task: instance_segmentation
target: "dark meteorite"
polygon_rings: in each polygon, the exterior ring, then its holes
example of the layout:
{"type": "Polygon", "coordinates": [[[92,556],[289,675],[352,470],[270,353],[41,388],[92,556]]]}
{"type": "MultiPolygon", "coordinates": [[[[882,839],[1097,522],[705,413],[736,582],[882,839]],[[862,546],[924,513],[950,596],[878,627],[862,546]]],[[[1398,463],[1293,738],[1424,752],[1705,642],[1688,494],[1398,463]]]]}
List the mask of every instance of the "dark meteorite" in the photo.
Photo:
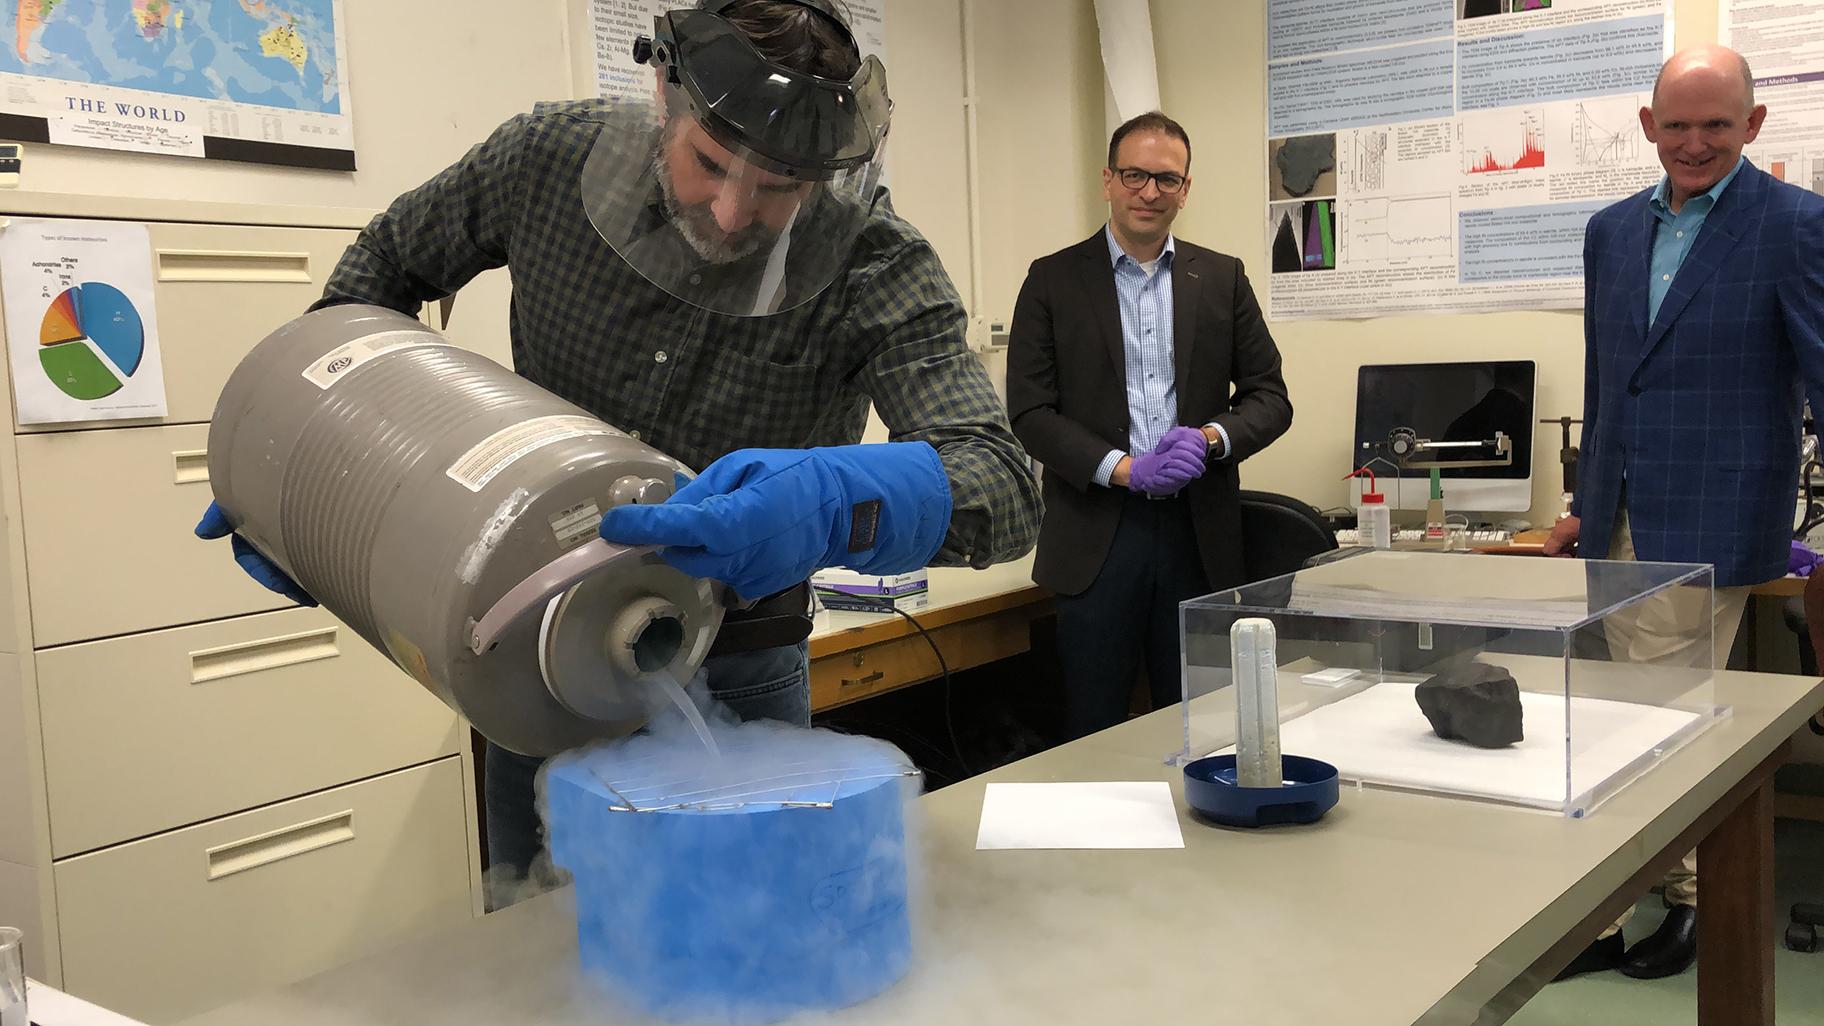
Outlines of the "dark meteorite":
{"type": "Polygon", "coordinates": [[[1481,748],[1501,748],[1523,740],[1522,710],[1516,681],[1506,668],[1479,662],[1442,672],[1417,686],[1414,697],[1438,737],[1450,740],[1462,740],[1481,748]]]}

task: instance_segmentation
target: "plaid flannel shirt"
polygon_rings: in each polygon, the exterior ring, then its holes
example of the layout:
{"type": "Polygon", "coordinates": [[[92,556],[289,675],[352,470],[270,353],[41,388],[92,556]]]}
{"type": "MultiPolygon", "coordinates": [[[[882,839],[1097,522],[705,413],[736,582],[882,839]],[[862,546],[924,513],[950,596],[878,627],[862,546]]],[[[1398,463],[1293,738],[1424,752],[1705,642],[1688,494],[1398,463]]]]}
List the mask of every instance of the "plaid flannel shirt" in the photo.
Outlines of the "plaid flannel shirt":
{"type": "Polygon", "coordinates": [[[926,441],[938,451],[947,473],[954,507],[949,532],[934,563],[985,566],[1024,555],[1035,541],[1041,506],[1029,462],[983,369],[964,344],[966,313],[929,242],[891,211],[883,190],[844,272],[817,299],[789,311],[762,317],[734,317],[693,307],[648,282],[602,240],[585,214],[579,185],[584,162],[616,108],[602,100],[545,104],[510,120],[451,167],[397,200],[366,227],[344,255],[317,305],[360,301],[416,314],[422,303],[454,293],[483,270],[507,265],[512,276],[511,347],[517,373],[699,470],[739,447],[796,448],[859,442],[871,399],[895,441],[926,441]]]}

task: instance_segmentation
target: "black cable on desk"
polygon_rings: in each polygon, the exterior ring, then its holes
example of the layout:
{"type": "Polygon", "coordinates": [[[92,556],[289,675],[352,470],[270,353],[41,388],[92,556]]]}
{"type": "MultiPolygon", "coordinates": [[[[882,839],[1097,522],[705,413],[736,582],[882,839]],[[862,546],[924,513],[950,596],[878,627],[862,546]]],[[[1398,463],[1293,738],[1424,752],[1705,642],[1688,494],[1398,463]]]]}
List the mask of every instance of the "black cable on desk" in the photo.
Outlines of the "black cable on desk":
{"type": "Polygon", "coordinates": [[[949,669],[940,648],[923,624],[909,612],[899,608],[890,600],[868,595],[844,594],[844,601],[856,601],[903,617],[923,637],[939,663],[943,684],[945,726],[952,749],[952,754],[964,778],[975,775],[962,753],[955,729],[952,707],[952,683],[949,669]]]}

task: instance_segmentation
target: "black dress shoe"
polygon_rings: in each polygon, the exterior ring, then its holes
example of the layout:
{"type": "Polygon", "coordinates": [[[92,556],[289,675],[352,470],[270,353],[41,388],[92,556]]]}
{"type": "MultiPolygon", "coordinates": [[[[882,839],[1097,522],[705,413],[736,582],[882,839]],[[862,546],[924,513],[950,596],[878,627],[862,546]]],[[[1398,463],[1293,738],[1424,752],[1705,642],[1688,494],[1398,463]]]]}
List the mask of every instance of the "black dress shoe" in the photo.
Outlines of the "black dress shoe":
{"type": "Polygon", "coordinates": [[[1679,905],[1671,907],[1659,928],[1651,935],[1628,950],[1620,968],[1623,974],[1636,979],[1656,979],[1680,974],[1690,968],[1695,961],[1697,941],[1697,910],[1695,906],[1679,905]]]}
{"type": "Polygon", "coordinates": [[[1555,977],[1553,983],[1579,975],[1616,968],[1624,958],[1624,942],[1621,932],[1592,942],[1555,977]]]}

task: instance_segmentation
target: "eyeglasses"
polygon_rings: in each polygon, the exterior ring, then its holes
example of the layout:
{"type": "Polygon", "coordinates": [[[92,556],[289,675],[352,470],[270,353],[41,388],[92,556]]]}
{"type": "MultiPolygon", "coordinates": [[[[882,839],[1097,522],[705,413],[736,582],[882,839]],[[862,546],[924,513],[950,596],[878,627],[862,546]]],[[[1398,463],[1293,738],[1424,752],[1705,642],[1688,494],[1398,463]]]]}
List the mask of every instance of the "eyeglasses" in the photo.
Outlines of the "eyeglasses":
{"type": "Polygon", "coordinates": [[[1149,179],[1156,184],[1159,192],[1163,194],[1174,194],[1180,191],[1186,182],[1186,178],[1174,172],[1151,172],[1137,168],[1111,168],[1126,189],[1136,192],[1143,190],[1149,179]]]}

